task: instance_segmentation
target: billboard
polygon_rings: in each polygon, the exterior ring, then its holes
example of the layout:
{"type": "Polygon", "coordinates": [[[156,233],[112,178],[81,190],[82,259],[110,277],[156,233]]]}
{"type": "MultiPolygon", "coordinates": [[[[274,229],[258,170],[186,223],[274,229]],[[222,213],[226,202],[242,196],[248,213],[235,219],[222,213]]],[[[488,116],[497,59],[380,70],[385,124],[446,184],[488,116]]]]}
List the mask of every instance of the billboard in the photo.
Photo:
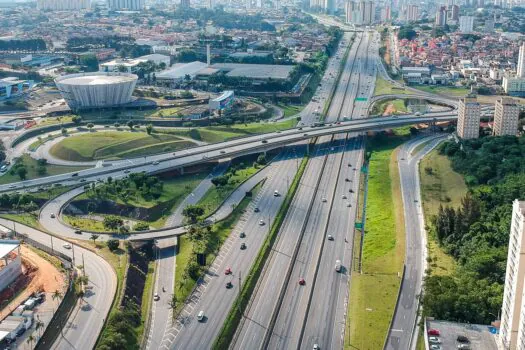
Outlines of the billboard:
{"type": "Polygon", "coordinates": [[[223,110],[227,108],[233,103],[234,99],[234,91],[230,90],[222,92],[222,95],[214,99],[210,100],[209,104],[209,108],[213,110],[223,110]]]}

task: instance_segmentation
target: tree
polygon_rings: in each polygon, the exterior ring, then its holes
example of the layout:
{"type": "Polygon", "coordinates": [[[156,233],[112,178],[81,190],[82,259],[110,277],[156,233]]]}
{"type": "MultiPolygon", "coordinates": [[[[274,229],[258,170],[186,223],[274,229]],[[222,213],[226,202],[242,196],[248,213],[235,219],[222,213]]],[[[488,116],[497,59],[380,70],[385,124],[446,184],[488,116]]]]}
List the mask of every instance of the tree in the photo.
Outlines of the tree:
{"type": "Polygon", "coordinates": [[[169,307],[172,311],[172,321],[174,321],[176,317],[176,315],[175,311],[178,304],[178,302],[177,298],[175,294],[172,294],[171,298],[168,303],[169,307]]]}
{"type": "Polygon", "coordinates": [[[213,185],[217,186],[215,187],[220,187],[224,186],[228,184],[229,178],[227,175],[222,175],[220,176],[214,177],[211,181],[213,185]]]}
{"type": "Polygon", "coordinates": [[[106,243],[109,250],[113,252],[114,251],[116,251],[119,247],[119,240],[115,239],[109,239],[106,243]]]}
{"type": "Polygon", "coordinates": [[[133,131],[134,124],[132,120],[129,120],[126,125],[130,128],[131,131],[133,131]]]}
{"type": "Polygon", "coordinates": [[[35,340],[35,336],[34,338],[33,334],[30,334],[27,338],[26,342],[28,343],[30,348],[32,348],[33,343],[35,340]]]}
{"type": "Polygon", "coordinates": [[[128,68],[124,65],[120,65],[117,67],[117,71],[121,73],[126,73],[128,72],[128,68]]]}
{"type": "Polygon", "coordinates": [[[76,115],[72,117],[72,121],[74,124],[79,125],[82,121],[82,117],[77,115],[76,115]]]}
{"type": "Polygon", "coordinates": [[[84,66],[86,71],[91,72],[98,71],[98,64],[99,64],[98,60],[95,55],[91,54],[87,54],[89,55],[85,55],[81,56],[80,61],[80,65],[84,66]]]}
{"type": "Polygon", "coordinates": [[[65,135],[63,136],[67,135],[68,132],[66,128],[62,128],[61,131],[62,135],[65,135]]]}
{"type": "Polygon", "coordinates": [[[152,124],[148,124],[146,127],[146,131],[148,135],[151,135],[153,131],[153,126],[152,124]]]}
{"type": "Polygon", "coordinates": [[[47,172],[47,168],[44,166],[37,166],[36,171],[37,169],[37,174],[43,176],[41,175],[45,175],[47,172]]]}
{"type": "Polygon", "coordinates": [[[87,126],[87,128],[91,130],[94,126],[94,124],[93,123],[89,123],[85,126],[87,126]]]}
{"type": "Polygon", "coordinates": [[[16,173],[19,177],[21,180],[25,180],[27,175],[27,170],[25,166],[23,165],[18,167],[17,168],[16,173]]]}
{"type": "Polygon", "coordinates": [[[104,217],[103,224],[106,229],[112,230],[116,230],[121,226],[123,225],[123,220],[117,216],[113,215],[108,215],[104,217]]]}
{"type": "Polygon", "coordinates": [[[99,237],[99,235],[97,234],[92,234],[90,238],[92,240],[93,240],[94,245],[96,246],[96,241],[99,237]]]}
{"type": "Polygon", "coordinates": [[[187,205],[183,210],[183,216],[185,216],[191,223],[195,223],[196,222],[198,217],[202,216],[204,214],[204,210],[201,206],[195,205],[187,205]]]}

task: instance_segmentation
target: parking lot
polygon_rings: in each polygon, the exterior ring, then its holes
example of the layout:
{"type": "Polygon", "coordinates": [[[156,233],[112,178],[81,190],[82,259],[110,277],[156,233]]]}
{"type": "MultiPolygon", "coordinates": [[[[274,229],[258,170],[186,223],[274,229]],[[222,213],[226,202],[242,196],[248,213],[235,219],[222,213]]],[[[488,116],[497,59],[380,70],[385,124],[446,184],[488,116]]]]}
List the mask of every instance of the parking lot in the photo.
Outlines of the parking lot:
{"type": "MultiPolygon", "coordinates": [[[[462,336],[467,337],[470,342],[470,350],[497,350],[496,339],[496,335],[491,333],[488,325],[480,325],[466,324],[443,321],[431,320],[427,319],[427,330],[434,329],[438,330],[440,334],[439,336],[441,349],[448,350],[457,349],[460,343],[456,340],[458,336],[462,336]]],[[[428,345],[426,349],[430,348],[428,345]]]]}

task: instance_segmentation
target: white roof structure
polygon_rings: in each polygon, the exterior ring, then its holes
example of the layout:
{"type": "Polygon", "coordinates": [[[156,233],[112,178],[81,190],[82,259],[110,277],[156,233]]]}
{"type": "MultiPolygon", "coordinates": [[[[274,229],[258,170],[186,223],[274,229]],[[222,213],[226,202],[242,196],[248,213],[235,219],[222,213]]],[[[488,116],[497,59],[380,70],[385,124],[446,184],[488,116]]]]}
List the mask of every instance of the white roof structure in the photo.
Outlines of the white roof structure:
{"type": "Polygon", "coordinates": [[[156,79],[174,79],[172,80],[183,79],[187,75],[194,77],[198,72],[207,67],[206,63],[198,61],[187,63],[179,63],[174,65],[170,68],[161,72],[156,74],[156,79]]]}
{"type": "Polygon", "coordinates": [[[0,240],[0,259],[2,259],[14,250],[18,248],[20,244],[20,242],[16,240],[0,240]]]}
{"type": "Polygon", "coordinates": [[[92,75],[88,75],[72,77],[68,78],[67,76],[60,80],[60,84],[77,85],[77,86],[84,85],[99,85],[116,84],[126,82],[131,82],[137,79],[135,76],[127,75],[99,75],[96,74],[92,75]]]}

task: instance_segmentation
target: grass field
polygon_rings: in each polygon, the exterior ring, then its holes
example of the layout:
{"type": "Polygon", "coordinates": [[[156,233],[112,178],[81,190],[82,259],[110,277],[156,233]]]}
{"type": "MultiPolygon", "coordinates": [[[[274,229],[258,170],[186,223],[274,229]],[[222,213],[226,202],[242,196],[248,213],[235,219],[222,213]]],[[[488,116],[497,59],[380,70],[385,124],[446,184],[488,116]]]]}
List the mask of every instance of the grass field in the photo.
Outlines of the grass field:
{"type": "Polygon", "coordinates": [[[305,106],[303,105],[288,105],[278,104],[278,107],[282,109],[284,114],[284,118],[290,117],[299,113],[300,113],[305,106]]]}
{"type": "Polygon", "coordinates": [[[167,134],[155,134],[149,135],[145,132],[115,131],[100,131],[69,137],[52,146],[50,150],[51,154],[59,159],[82,161],[89,161],[112,158],[123,158],[131,156],[141,156],[161,152],[163,147],[170,147],[170,150],[174,150],[187,147],[192,144],[186,141],[181,141],[178,137],[167,134]]]}
{"type": "MultiPolygon", "coordinates": [[[[194,256],[192,252],[192,243],[187,236],[180,236],[178,241],[179,247],[178,253],[176,257],[175,286],[174,292],[179,302],[176,312],[181,311],[184,306],[183,302],[190,294],[196,282],[192,278],[183,279],[184,271],[189,262],[194,256]]],[[[206,259],[208,266],[212,263],[222,244],[225,241],[251,201],[260,189],[262,185],[258,185],[253,189],[251,198],[245,197],[227,218],[213,226],[213,236],[210,242],[209,254],[206,259]]]]}
{"type": "Polygon", "coordinates": [[[374,92],[374,96],[378,95],[389,94],[406,94],[407,92],[403,89],[399,88],[395,88],[390,82],[382,78],[378,78],[376,81],[374,92]]]}
{"type": "MultiPolygon", "coordinates": [[[[24,163],[27,170],[26,179],[28,180],[43,177],[62,174],[72,172],[79,171],[87,168],[88,167],[69,166],[65,166],[48,164],[45,166],[46,170],[46,173],[41,175],[37,173],[37,169],[38,165],[37,161],[26,154],[25,154],[19,158],[18,162],[21,161],[24,163]]],[[[8,171],[1,176],[0,177],[0,184],[5,184],[9,183],[18,182],[21,180],[19,176],[15,174],[13,175],[8,171]]]]}
{"type": "Polygon", "coordinates": [[[453,97],[462,97],[469,93],[470,90],[467,88],[447,87],[437,86],[438,87],[430,86],[421,86],[415,85],[413,87],[419,90],[432,93],[450,96],[453,97]]]}
{"type": "Polygon", "coordinates": [[[67,115],[66,116],[50,117],[42,118],[38,124],[38,127],[53,125],[60,124],[68,123],[72,122],[73,115],[67,115]]]}
{"type": "Polygon", "coordinates": [[[215,211],[230,194],[234,192],[237,187],[243,182],[257,172],[258,169],[252,166],[250,166],[243,169],[237,170],[236,175],[232,176],[229,181],[227,185],[219,187],[214,186],[210,188],[198,203],[198,204],[204,208],[205,212],[204,217],[208,216],[215,211]]]}
{"type": "Polygon", "coordinates": [[[393,100],[387,100],[379,102],[375,104],[372,110],[372,114],[377,114],[384,115],[388,108],[389,110],[389,114],[397,114],[404,113],[408,112],[408,110],[403,99],[395,99],[393,100]]]}
{"type": "MultiPolygon", "coordinates": [[[[404,218],[395,148],[408,138],[396,136],[397,137],[383,137],[372,139],[367,149],[371,154],[369,163],[368,196],[366,206],[366,214],[365,233],[363,245],[362,275],[354,268],[352,274],[350,298],[348,310],[349,320],[349,330],[345,340],[345,349],[377,349],[382,348],[396,303],[398,291],[401,282],[398,273],[402,273],[405,249],[404,218]]],[[[359,236],[357,232],[354,255],[358,254],[359,236]]]]}
{"type": "MultiPolygon", "coordinates": [[[[420,171],[421,193],[426,224],[426,226],[430,228],[430,218],[437,213],[440,205],[444,206],[448,205],[456,207],[461,204],[461,200],[467,192],[467,187],[462,176],[451,169],[450,162],[446,156],[440,155],[437,150],[433,150],[420,162],[420,171]],[[431,173],[427,172],[424,168],[432,168],[431,173]]],[[[429,264],[432,274],[439,275],[449,275],[454,271],[456,264],[453,258],[445,253],[438,244],[433,230],[428,228],[429,257],[433,259],[429,264]]]]}

